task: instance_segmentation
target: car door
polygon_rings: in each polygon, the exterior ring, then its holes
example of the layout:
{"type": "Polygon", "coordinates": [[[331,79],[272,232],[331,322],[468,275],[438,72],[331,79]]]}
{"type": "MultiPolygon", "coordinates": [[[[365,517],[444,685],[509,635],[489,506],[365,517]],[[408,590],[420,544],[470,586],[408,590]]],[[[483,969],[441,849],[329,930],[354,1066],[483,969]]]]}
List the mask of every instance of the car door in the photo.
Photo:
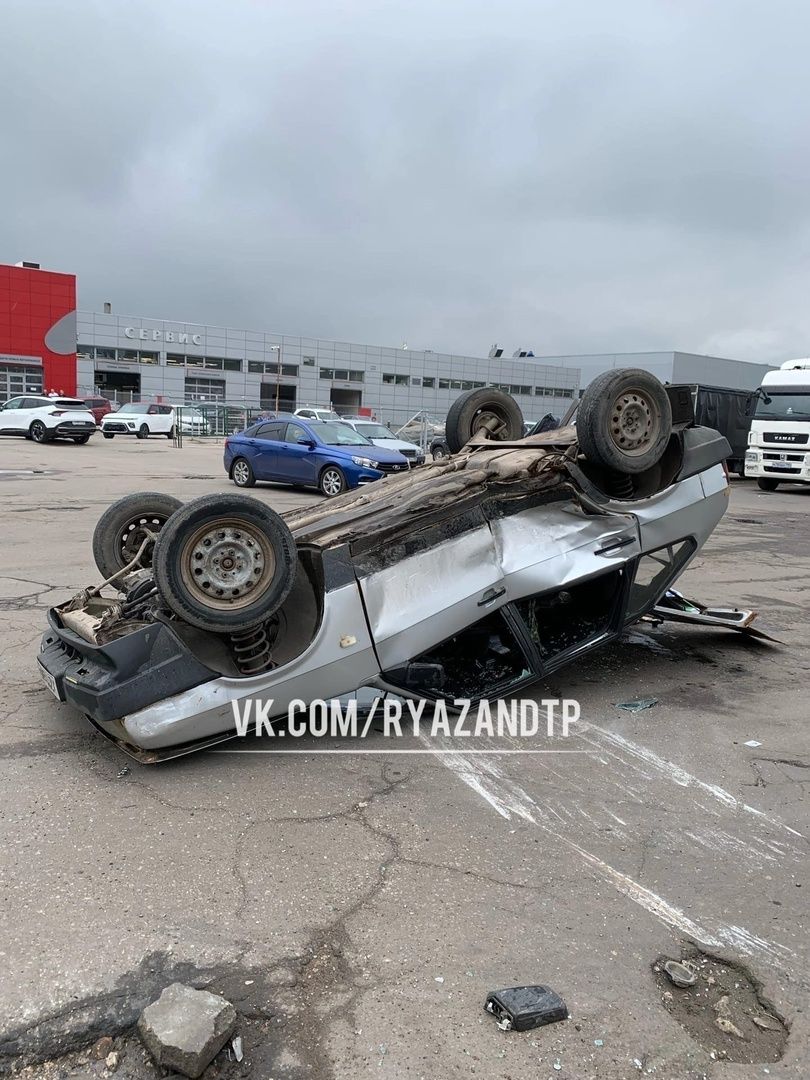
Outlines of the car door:
{"type": "Polygon", "coordinates": [[[250,436],[243,436],[240,442],[240,454],[246,458],[250,463],[256,478],[262,480],[272,480],[277,479],[277,463],[279,440],[284,431],[285,424],[276,422],[268,422],[257,427],[250,436]]]}
{"type": "Polygon", "coordinates": [[[23,429],[22,418],[22,408],[24,400],[21,396],[5,402],[0,410],[0,430],[4,433],[15,433],[23,429]]]}
{"type": "Polygon", "coordinates": [[[294,483],[310,485],[317,481],[317,458],[314,452],[314,437],[302,424],[291,422],[287,424],[277,448],[277,469],[279,478],[294,483]]]}

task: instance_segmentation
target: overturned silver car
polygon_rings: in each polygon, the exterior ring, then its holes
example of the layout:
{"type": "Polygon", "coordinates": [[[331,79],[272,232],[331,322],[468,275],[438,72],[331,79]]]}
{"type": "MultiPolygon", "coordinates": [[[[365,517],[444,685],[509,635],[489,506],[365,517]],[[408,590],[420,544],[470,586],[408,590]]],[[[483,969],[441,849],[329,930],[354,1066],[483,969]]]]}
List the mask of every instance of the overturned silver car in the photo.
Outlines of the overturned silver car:
{"type": "Polygon", "coordinates": [[[714,529],[727,508],[726,440],[714,430],[694,426],[688,390],[663,386],[647,372],[627,369],[608,373],[590,384],[578,406],[575,424],[523,438],[523,419],[515,400],[495,389],[473,390],[456,400],[447,418],[447,435],[453,457],[282,517],[258,499],[239,494],[208,495],[183,505],[171,497],[150,492],[128,496],[107,509],[96,527],[92,546],[103,583],[50,610],[39,656],[40,671],[56,697],[84,712],[97,728],[141,761],[157,761],[213,744],[234,735],[233,701],[272,697],[274,715],[284,716],[290,701],[334,698],[366,685],[410,696],[478,699],[506,696],[601,644],[651,612],[714,529]]]}

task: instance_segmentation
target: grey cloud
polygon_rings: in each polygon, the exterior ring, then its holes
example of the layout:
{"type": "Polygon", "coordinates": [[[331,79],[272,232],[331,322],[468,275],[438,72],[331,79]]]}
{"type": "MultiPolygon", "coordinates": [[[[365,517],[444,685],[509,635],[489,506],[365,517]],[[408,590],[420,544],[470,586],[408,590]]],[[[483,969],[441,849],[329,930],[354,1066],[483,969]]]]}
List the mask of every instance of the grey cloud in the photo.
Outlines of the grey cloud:
{"type": "Polygon", "coordinates": [[[481,354],[495,340],[549,354],[675,348],[775,361],[807,352],[806,241],[810,224],[807,67],[804,56],[810,13],[803,4],[745,5],[727,0],[673,4],[615,0],[613,4],[454,0],[392,4],[240,0],[71,4],[10,0],[4,7],[4,155],[14,166],[0,171],[4,213],[0,259],[32,258],[79,274],[80,305],[93,309],[109,298],[117,310],[315,335],[481,354]]]}

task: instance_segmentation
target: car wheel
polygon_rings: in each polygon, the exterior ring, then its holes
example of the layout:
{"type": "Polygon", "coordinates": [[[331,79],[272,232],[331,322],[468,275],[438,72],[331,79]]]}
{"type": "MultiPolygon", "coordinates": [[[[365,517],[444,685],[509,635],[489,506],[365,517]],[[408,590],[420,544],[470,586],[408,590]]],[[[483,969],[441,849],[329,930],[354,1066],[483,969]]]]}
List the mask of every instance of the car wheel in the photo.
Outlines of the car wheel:
{"type": "Polygon", "coordinates": [[[245,495],[224,493],[194,499],[173,515],[160,534],[154,550],[153,570],[157,587],[164,602],[179,617],[191,625],[210,632],[227,633],[260,625],[281,606],[292,586],[296,570],[296,546],[290,530],[280,515],[258,500],[245,495]]]}
{"type": "Polygon", "coordinates": [[[760,489],[767,492],[772,492],[776,490],[780,482],[771,478],[758,478],[757,483],[760,489]]]}
{"type": "Polygon", "coordinates": [[[452,404],[448,412],[445,427],[446,442],[450,452],[456,453],[471,439],[477,436],[498,441],[514,441],[522,438],[524,422],[520,406],[508,393],[492,388],[482,388],[462,393],[452,404]]]}
{"type": "Polygon", "coordinates": [[[642,473],[659,462],[668,444],[672,431],[672,415],[670,401],[664,386],[653,374],[640,369],[621,369],[604,373],[592,381],[585,390],[577,409],[576,430],[579,447],[591,463],[626,474],[642,473]]]}
{"type": "Polygon", "coordinates": [[[90,434],[84,434],[86,435],[77,436],[73,438],[74,443],[78,445],[83,445],[89,442],[90,438],[90,434]]]}
{"type": "Polygon", "coordinates": [[[109,432],[102,431],[102,434],[105,439],[112,439],[115,437],[115,433],[109,432]]]}
{"type": "Polygon", "coordinates": [[[254,473],[249,462],[243,458],[237,458],[234,462],[231,469],[231,478],[237,487],[245,488],[254,486],[256,481],[254,473]]]}
{"type": "Polygon", "coordinates": [[[146,439],[149,437],[150,431],[146,424],[142,424],[136,433],[136,437],[139,439],[146,439]]]}
{"type": "Polygon", "coordinates": [[[447,448],[444,445],[440,444],[434,447],[431,452],[434,461],[446,459],[449,455],[447,448]]]}
{"type": "Polygon", "coordinates": [[[29,430],[29,434],[32,440],[37,443],[43,443],[51,440],[52,437],[43,423],[38,420],[34,420],[30,426],[29,430]]]}
{"type": "MultiPolygon", "coordinates": [[[[120,499],[107,508],[96,524],[92,540],[92,551],[97,568],[106,580],[121,570],[135,558],[143,542],[150,533],[157,535],[171,516],[184,504],[172,496],[155,492],[139,492],[120,499]]],[[[152,540],[141,555],[140,566],[145,567],[151,566],[154,544],[152,540]]]]}
{"type": "Polygon", "coordinates": [[[333,497],[339,495],[347,489],[347,483],[344,475],[341,469],[336,466],[329,465],[321,473],[319,478],[318,485],[320,492],[327,497],[333,497]]]}
{"type": "Polygon", "coordinates": [[[175,435],[175,430],[173,425],[168,432],[166,434],[167,439],[171,440],[173,439],[175,435]]]}

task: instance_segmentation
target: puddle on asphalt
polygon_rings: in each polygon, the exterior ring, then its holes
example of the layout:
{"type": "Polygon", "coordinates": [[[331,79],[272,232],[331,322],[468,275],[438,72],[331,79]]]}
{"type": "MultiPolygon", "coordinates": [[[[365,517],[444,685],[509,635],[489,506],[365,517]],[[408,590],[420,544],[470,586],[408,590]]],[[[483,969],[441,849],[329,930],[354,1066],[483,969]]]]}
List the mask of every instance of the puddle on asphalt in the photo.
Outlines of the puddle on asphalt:
{"type": "Polygon", "coordinates": [[[784,1054],[789,1034],[787,1026],[761,994],[761,987],[742,965],[729,963],[696,950],[686,952],[680,957],[660,957],[652,967],[664,1008],[691,1036],[718,1059],[742,1063],[770,1063],[779,1061],[784,1054]],[[696,977],[693,985],[683,988],[675,986],[662,968],[667,959],[679,959],[693,971],[696,977]]]}

